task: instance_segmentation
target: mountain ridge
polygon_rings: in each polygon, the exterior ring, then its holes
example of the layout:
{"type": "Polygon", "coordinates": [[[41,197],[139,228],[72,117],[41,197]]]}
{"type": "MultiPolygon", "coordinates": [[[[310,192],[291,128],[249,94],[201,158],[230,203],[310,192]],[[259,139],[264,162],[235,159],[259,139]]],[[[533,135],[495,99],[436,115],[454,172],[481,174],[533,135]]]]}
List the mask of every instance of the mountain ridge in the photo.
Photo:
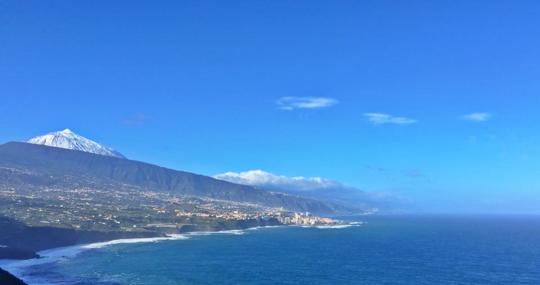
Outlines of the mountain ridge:
{"type": "MultiPolygon", "coordinates": [[[[109,156],[100,155],[79,151],[18,142],[8,142],[0,146],[0,167],[14,168],[61,178],[66,175],[77,177],[90,177],[98,183],[113,181],[137,186],[154,190],[186,195],[200,196],[232,201],[256,203],[268,206],[277,207],[298,211],[307,211],[315,213],[330,214],[350,211],[346,207],[313,199],[294,196],[289,194],[269,191],[255,187],[237,184],[219,180],[206,176],[167,168],[143,162],[109,156]]],[[[52,183],[46,181],[42,183],[52,183]]]]}

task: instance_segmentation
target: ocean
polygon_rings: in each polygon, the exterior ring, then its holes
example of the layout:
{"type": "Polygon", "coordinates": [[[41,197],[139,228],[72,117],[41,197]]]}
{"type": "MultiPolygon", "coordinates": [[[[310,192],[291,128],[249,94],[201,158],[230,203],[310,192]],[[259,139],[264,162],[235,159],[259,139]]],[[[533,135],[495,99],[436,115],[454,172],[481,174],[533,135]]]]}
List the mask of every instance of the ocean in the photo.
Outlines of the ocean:
{"type": "Polygon", "coordinates": [[[540,216],[440,216],[370,216],[348,219],[363,222],[349,227],[329,228],[277,227],[215,233],[197,233],[159,240],[132,240],[73,247],[43,252],[49,257],[39,261],[9,263],[6,267],[33,284],[89,285],[154,284],[335,284],[540,284],[540,216]]]}

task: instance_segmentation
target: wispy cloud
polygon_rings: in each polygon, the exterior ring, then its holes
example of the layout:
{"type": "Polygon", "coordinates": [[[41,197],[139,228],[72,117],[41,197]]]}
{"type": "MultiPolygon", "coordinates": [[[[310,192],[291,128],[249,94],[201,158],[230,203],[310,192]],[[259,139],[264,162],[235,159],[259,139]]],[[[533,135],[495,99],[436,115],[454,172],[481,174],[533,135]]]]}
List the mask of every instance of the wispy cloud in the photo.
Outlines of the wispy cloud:
{"type": "Polygon", "coordinates": [[[415,179],[416,178],[424,178],[426,177],[424,173],[422,171],[415,169],[408,169],[403,172],[403,174],[407,177],[415,179]]]}
{"type": "Polygon", "coordinates": [[[394,116],[389,114],[381,113],[365,113],[364,115],[368,120],[369,121],[375,125],[389,124],[404,125],[412,124],[417,122],[417,120],[415,119],[410,118],[406,117],[394,116]]]}
{"type": "Polygon", "coordinates": [[[422,171],[418,169],[414,168],[404,169],[395,169],[373,166],[368,165],[364,167],[368,170],[385,177],[389,180],[396,181],[402,177],[406,177],[412,179],[429,179],[428,175],[427,175],[422,171]]]}
{"type": "Polygon", "coordinates": [[[148,118],[145,114],[141,113],[138,113],[124,119],[123,122],[124,124],[131,125],[138,125],[142,124],[146,122],[148,118]]]}
{"type": "Polygon", "coordinates": [[[479,122],[483,122],[487,121],[493,117],[494,116],[490,113],[482,112],[474,112],[476,113],[472,113],[461,116],[462,119],[470,121],[479,122]]]}
{"type": "Polygon", "coordinates": [[[290,111],[298,109],[318,109],[323,108],[330,107],[337,104],[338,100],[332,98],[324,97],[281,97],[275,102],[280,110],[285,110],[290,111]]]}

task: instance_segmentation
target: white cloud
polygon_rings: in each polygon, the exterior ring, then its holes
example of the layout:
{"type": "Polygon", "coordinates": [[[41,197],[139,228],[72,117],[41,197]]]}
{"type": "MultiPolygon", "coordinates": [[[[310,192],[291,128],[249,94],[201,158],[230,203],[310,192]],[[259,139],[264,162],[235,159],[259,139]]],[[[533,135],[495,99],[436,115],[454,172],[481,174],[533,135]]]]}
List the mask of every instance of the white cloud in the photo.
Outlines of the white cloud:
{"type": "MultiPolygon", "coordinates": [[[[372,207],[390,207],[403,203],[403,198],[390,193],[380,192],[365,192],[357,188],[346,185],[338,181],[320,177],[309,177],[297,176],[293,177],[274,174],[261,170],[251,170],[243,172],[230,172],[214,175],[214,178],[235,183],[253,186],[257,186],[272,191],[282,191],[305,197],[317,199],[324,201],[332,201],[344,205],[366,209],[375,209],[372,207]]],[[[418,175],[416,172],[411,175],[418,175]]]]}
{"type": "Polygon", "coordinates": [[[381,113],[365,113],[364,116],[372,123],[376,125],[387,124],[392,124],[403,125],[412,124],[417,122],[417,120],[411,118],[395,116],[389,114],[381,113]]]}
{"type": "Polygon", "coordinates": [[[279,109],[289,111],[299,109],[316,109],[330,107],[337,104],[338,100],[332,98],[322,97],[282,97],[276,101],[279,109]]]}
{"type": "Polygon", "coordinates": [[[460,118],[467,120],[477,122],[483,122],[487,121],[492,118],[492,114],[491,113],[479,112],[474,112],[476,113],[472,113],[464,115],[460,118]]]}
{"type": "Polygon", "coordinates": [[[281,189],[301,191],[306,191],[329,188],[340,188],[344,187],[342,184],[336,181],[319,177],[308,177],[298,176],[292,177],[273,174],[262,170],[250,170],[243,172],[228,172],[215,175],[214,178],[240,184],[273,188],[277,189],[281,189]]]}

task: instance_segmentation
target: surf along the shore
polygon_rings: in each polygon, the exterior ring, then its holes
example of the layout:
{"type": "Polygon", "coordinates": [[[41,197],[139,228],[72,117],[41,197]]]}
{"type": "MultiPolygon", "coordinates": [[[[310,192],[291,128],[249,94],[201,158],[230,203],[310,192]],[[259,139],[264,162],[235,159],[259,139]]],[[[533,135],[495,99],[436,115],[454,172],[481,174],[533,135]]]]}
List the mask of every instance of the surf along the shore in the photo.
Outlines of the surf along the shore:
{"type": "Polygon", "coordinates": [[[164,237],[142,238],[134,238],[118,239],[109,241],[92,243],[61,247],[44,250],[38,252],[39,258],[19,260],[12,260],[8,259],[0,260],[0,267],[27,283],[31,285],[35,283],[45,284],[41,281],[26,273],[33,267],[53,263],[73,258],[85,251],[99,249],[110,246],[125,244],[147,243],[151,243],[167,241],[186,240],[196,236],[225,235],[242,235],[250,231],[273,228],[290,227],[294,227],[318,229],[343,229],[362,225],[362,222],[350,222],[352,223],[336,226],[289,226],[285,225],[273,226],[262,226],[243,229],[216,231],[200,231],[181,234],[172,234],[164,237]]]}

